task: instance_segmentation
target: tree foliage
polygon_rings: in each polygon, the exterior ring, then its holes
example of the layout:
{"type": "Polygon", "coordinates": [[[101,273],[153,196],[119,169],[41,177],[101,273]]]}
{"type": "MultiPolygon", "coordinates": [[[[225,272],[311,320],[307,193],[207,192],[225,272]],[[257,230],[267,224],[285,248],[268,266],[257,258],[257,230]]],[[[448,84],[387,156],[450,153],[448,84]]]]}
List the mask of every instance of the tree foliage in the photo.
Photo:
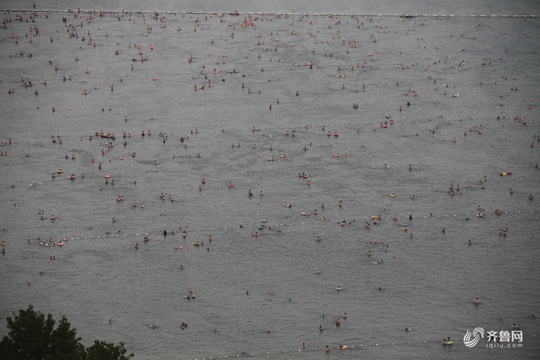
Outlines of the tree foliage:
{"type": "Polygon", "coordinates": [[[81,342],[81,338],[76,336],[76,329],[72,329],[70,324],[64,316],[60,321],[55,329],[55,321],[51,314],[45,315],[39,312],[34,311],[31,304],[27,310],[19,310],[19,314],[13,318],[7,316],[8,335],[4,336],[0,344],[0,359],[10,360],[127,360],[134,356],[133,354],[126,355],[127,351],[122,342],[118,345],[96,340],[94,344],[86,349],[81,342]]]}
{"type": "Polygon", "coordinates": [[[124,343],[122,342],[118,345],[116,345],[102,341],[95,340],[95,344],[87,348],[87,360],[123,360],[128,359],[134,356],[133,354],[125,355],[127,351],[124,346],[124,343]]]}

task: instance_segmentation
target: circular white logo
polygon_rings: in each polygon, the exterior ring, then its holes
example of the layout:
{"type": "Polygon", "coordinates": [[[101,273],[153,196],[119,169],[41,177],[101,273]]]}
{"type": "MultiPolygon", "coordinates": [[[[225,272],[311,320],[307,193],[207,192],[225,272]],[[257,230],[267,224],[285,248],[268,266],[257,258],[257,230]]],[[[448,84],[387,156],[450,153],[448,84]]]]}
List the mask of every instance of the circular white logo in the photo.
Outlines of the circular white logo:
{"type": "Polygon", "coordinates": [[[480,339],[484,337],[484,329],[480,327],[476,327],[472,332],[472,334],[468,329],[463,339],[465,346],[469,347],[470,348],[474,347],[478,343],[480,339]]]}

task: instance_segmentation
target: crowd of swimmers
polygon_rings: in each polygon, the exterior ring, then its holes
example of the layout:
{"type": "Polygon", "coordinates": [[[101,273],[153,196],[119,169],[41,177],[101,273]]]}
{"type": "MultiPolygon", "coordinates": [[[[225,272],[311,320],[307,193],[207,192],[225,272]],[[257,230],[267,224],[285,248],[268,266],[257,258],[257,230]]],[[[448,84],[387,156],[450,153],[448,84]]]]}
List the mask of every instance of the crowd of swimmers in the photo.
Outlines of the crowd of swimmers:
{"type": "MultiPolygon", "coordinates": [[[[455,186],[452,182],[448,189],[448,194],[451,196],[460,195],[464,194],[459,184],[455,186]]],[[[385,120],[379,122],[379,128],[387,128],[395,123],[391,115],[387,115],[385,120]]],[[[371,218],[371,223],[367,220],[364,226],[368,231],[372,225],[377,225],[381,220],[381,215],[379,214],[371,218]]],[[[148,60],[148,57],[143,55],[140,45],[134,45],[130,44],[130,48],[133,46],[137,47],[139,58],[135,57],[132,58],[133,61],[144,61],[148,60]]],[[[323,133],[329,138],[342,138],[337,131],[326,130],[323,125],[323,133]]],[[[48,242],[38,239],[39,245],[50,246],[63,246],[62,242],[56,242],[51,239],[48,242]]],[[[201,85],[195,85],[193,89],[196,90],[202,90],[213,87],[209,79],[208,82],[201,85]]],[[[474,132],[479,135],[483,134],[483,129],[482,125],[469,128],[468,132],[470,133],[474,132]]],[[[306,179],[308,187],[312,184],[309,178],[312,176],[305,172],[302,172],[297,175],[301,179],[306,179]]],[[[52,143],[61,145],[63,144],[63,140],[59,134],[55,136],[51,135],[51,139],[52,143]]],[[[167,200],[173,202],[174,200],[171,194],[160,193],[159,198],[163,201],[167,200]]],[[[103,149],[99,152],[102,157],[115,145],[110,141],[107,145],[107,150],[103,149]]],[[[79,38],[75,26],[72,25],[67,28],[71,32],[70,36],[79,38]]],[[[483,209],[479,206],[477,214],[477,218],[483,218],[487,216],[483,209]]],[[[149,130],[141,130],[140,137],[145,137],[152,136],[152,132],[149,130]]],[[[197,186],[201,192],[207,182],[207,178],[202,178],[201,183],[197,186]]],[[[409,228],[405,223],[401,229],[403,232],[408,233],[411,238],[413,237],[413,233],[409,232],[409,228]]],[[[343,220],[336,222],[341,226],[352,225],[352,222],[343,220]]],[[[183,228],[179,226],[179,230],[182,230],[182,237],[185,239],[188,233],[187,227],[183,228]]],[[[507,235],[507,228],[499,228],[499,235],[506,237],[507,235]]],[[[198,240],[192,244],[196,247],[204,246],[205,242],[202,240],[198,240]]],[[[96,43],[92,39],[90,32],[88,30],[87,35],[92,46],[96,46],[96,43]]],[[[478,180],[478,184],[484,190],[484,184],[487,179],[485,178],[478,180]]],[[[32,86],[32,84],[29,80],[25,80],[22,86],[26,88],[32,86]]],[[[341,318],[335,318],[335,327],[341,327],[341,318]]],[[[443,340],[443,344],[447,345],[452,343],[452,339],[449,337],[443,340]]],[[[417,97],[418,93],[414,90],[411,89],[409,93],[410,97],[417,97]]],[[[3,240],[1,253],[6,255],[6,244],[3,240]]],[[[56,173],[52,173],[51,178],[55,179],[58,174],[62,174],[62,172],[59,168],[56,173]]],[[[502,210],[496,209],[490,214],[499,215],[503,214],[502,210]]],[[[175,230],[168,232],[164,230],[160,232],[164,237],[169,233],[174,235],[175,230]]],[[[190,292],[185,298],[189,300],[194,299],[191,287],[190,292]]],[[[230,148],[240,148],[242,144],[238,143],[232,143],[230,148]]],[[[71,76],[64,75],[62,79],[64,81],[72,81],[71,76]]],[[[285,136],[295,137],[296,134],[287,130],[285,136]]],[[[125,198],[121,195],[117,195],[116,200],[118,202],[122,202],[125,198]]],[[[143,239],[144,243],[151,241],[149,235],[145,235],[143,239]]],[[[254,193],[253,189],[248,189],[248,197],[253,197],[254,193]]],[[[343,289],[339,284],[335,289],[337,293],[341,293],[343,289]]],[[[303,216],[310,216],[312,212],[304,211],[300,213],[303,216]]],[[[50,219],[53,223],[58,220],[57,216],[51,215],[50,219]]],[[[15,94],[15,88],[8,89],[8,94],[12,95],[15,94]]],[[[477,297],[473,302],[476,306],[482,304],[477,297]]],[[[123,138],[126,139],[131,139],[131,134],[124,133],[123,138]]],[[[232,189],[234,186],[230,180],[227,185],[227,189],[232,189]]],[[[348,345],[339,345],[339,349],[344,350],[348,349],[348,345]]],[[[183,322],[180,327],[182,331],[187,328],[187,324],[183,322]]],[[[188,138],[181,137],[180,141],[187,149],[187,145],[183,142],[188,138]]],[[[0,146],[11,145],[11,139],[9,139],[8,143],[0,143],[0,146]]],[[[465,66],[464,62],[460,62],[458,66],[460,70],[465,66]]],[[[457,143],[458,139],[454,136],[449,142],[457,143]]],[[[87,95],[90,94],[85,88],[80,94],[87,95]]],[[[343,207],[343,201],[339,200],[338,205],[339,209],[343,207]]],[[[42,212],[37,214],[40,215],[40,220],[46,220],[42,212]]],[[[251,236],[255,237],[259,237],[259,232],[251,233],[251,236]]],[[[273,156],[267,158],[268,161],[273,161],[277,158],[273,156]]],[[[75,175],[71,174],[67,179],[75,180],[75,175]]],[[[212,235],[208,235],[208,243],[212,243],[212,235]]],[[[438,128],[430,129],[431,134],[437,132],[438,128]]],[[[7,156],[8,152],[0,152],[0,156],[7,156]]],[[[320,235],[317,235],[316,240],[318,242],[322,241],[320,235]]],[[[164,142],[169,138],[165,135],[161,136],[164,142]]],[[[392,220],[396,221],[400,218],[395,214],[392,220]]],[[[56,256],[52,255],[48,258],[51,260],[56,260],[56,256]]],[[[327,345],[324,351],[330,352],[331,348],[327,345]]],[[[335,152],[334,157],[337,158],[343,156],[335,152]]],[[[105,178],[105,185],[109,185],[109,178],[105,178]]],[[[535,198],[531,193],[528,198],[531,201],[535,198]]],[[[114,179],[110,179],[110,184],[114,186],[115,182],[114,179]]],[[[313,215],[318,215],[318,208],[313,211],[313,215]]],[[[71,157],[72,160],[76,160],[76,156],[74,152],[71,157]]],[[[371,249],[368,252],[368,258],[371,258],[372,254],[371,249]]],[[[137,155],[135,151],[130,154],[133,158],[137,155]]],[[[160,162],[156,159],[153,164],[157,166],[160,162]]],[[[384,163],[384,170],[388,170],[389,166],[384,163]]],[[[317,275],[322,274],[318,268],[315,272],[317,275]]],[[[276,105],[280,105],[280,101],[278,97],[276,100],[276,105]]],[[[359,108],[358,104],[354,102],[353,108],[359,108]]],[[[540,141],[540,136],[535,136],[536,142],[540,141]]],[[[99,162],[98,169],[101,170],[103,164],[99,162]]],[[[180,250],[184,249],[180,245],[174,249],[180,250]]],[[[347,313],[344,313],[343,320],[347,320],[347,313]]],[[[321,324],[318,329],[322,332],[324,329],[321,324]]],[[[515,120],[526,125],[520,118],[515,120]]],[[[134,202],[132,207],[137,207],[139,203],[134,202]]],[[[395,198],[397,195],[393,192],[390,197],[395,198]]],[[[442,228],[441,232],[446,234],[446,228],[442,228]]],[[[139,245],[137,241],[135,244],[135,249],[138,249],[139,245]]],[[[535,145],[534,140],[530,145],[532,149],[535,145]]],[[[117,219],[113,217],[111,222],[116,223],[117,219]]],[[[284,159],[286,155],[282,154],[278,157],[284,159]]],[[[345,78],[345,75],[340,74],[338,78],[345,78]]],[[[96,137],[104,133],[103,132],[94,134],[96,137]]],[[[36,34],[40,31],[34,27],[34,31],[36,34]]],[[[388,252],[388,243],[385,247],[385,252],[388,252]]],[[[341,85],[340,89],[345,90],[345,85],[341,85]]],[[[8,25],[4,21],[3,25],[4,29],[8,25]]],[[[85,73],[87,76],[90,72],[87,68],[85,73]]],[[[85,179],[85,175],[80,175],[80,179],[85,179]]],[[[296,91],[296,97],[300,96],[299,91],[296,91]]],[[[412,171],[412,165],[409,164],[409,171],[412,171]]],[[[273,152],[273,148],[270,144],[269,150],[273,152]]],[[[256,148],[257,144],[253,144],[251,148],[256,148]]],[[[468,182],[463,188],[469,188],[468,182]]],[[[34,92],[37,96],[39,93],[37,89],[34,92]]],[[[454,97],[460,96],[456,92],[453,96],[454,97]]],[[[304,150],[308,150],[307,145],[304,145],[304,150]]],[[[466,130],[462,136],[467,136],[467,132],[466,130]]],[[[118,51],[114,54],[119,55],[122,53],[118,51]]],[[[193,61],[192,55],[190,57],[189,62],[193,61]]],[[[126,123],[128,120],[127,115],[124,119],[126,123]]],[[[259,195],[263,196],[262,190],[260,190],[259,195]]],[[[356,43],[352,43],[351,46],[356,47],[356,43]]],[[[120,156],[120,160],[124,160],[124,156],[120,156]]],[[[292,208],[292,204],[288,204],[287,207],[292,208]]],[[[154,49],[154,45],[151,45],[150,50],[154,49]]],[[[147,32],[151,32],[151,27],[149,27],[147,32]]],[[[22,50],[18,56],[23,56],[22,50]]],[[[313,63],[309,63],[310,69],[313,65],[313,63]]],[[[92,136],[89,136],[89,141],[92,141],[92,136]]],[[[124,146],[127,145],[127,140],[124,141],[124,146]]],[[[510,194],[513,194],[513,190],[510,188],[510,194]]],[[[321,218],[321,221],[326,221],[326,218],[321,218]]],[[[109,324],[112,324],[112,320],[109,318],[109,324]]],[[[46,85],[45,79],[41,84],[46,85]]],[[[345,154],[344,157],[348,158],[349,154],[345,154]]],[[[144,205],[141,202],[140,206],[142,209],[144,205]]],[[[405,65],[401,64],[401,68],[405,68],[405,65]]],[[[55,71],[57,71],[59,67],[55,66],[55,71]]],[[[112,85],[111,85],[111,93],[114,89],[112,85]]],[[[252,93],[252,90],[248,88],[248,92],[252,93]]],[[[272,105],[270,105],[268,109],[272,110],[272,105]]],[[[54,112],[56,108],[52,107],[52,111],[54,112]]],[[[243,228],[242,223],[238,228],[243,228]]],[[[82,36],[82,40],[86,40],[84,36],[82,36]]],[[[410,106],[410,102],[407,102],[407,106],[410,106]]],[[[323,203],[321,209],[325,209],[323,203]]],[[[535,319],[534,314],[530,318],[535,319]]],[[[307,346],[303,343],[303,349],[307,346]]],[[[80,27],[81,29],[83,26],[82,21],[80,27]]],[[[404,110],[400,107],[399,112],[404,110]]],[[[53,38],[51,37],[50,41],[53,42],[53,38]]],[[[75,62],[80,59],[75,58],[75,62]]],[[[343,69],[338,68],[338,72],[343,69]]],[[[154,76],[153,80],[158,80],[154,76]]],[[[256,131],[255,126],[252,131],[256,131]]],[[[91,161],[95,164],[95,159],[91,161]]],[[[214,69],[215,74],[218,70],[214,69]]],[[[245,86],[242,82],[242,88],[245,86]]],[[[100,190],[103,188],[100,184],[100,190]]],[[[469,240],[469,245],[471,244],[471,240],[469,240]]],[[[198,154],[198,158],[202,155],[198,154]]],[[[130,67],[133,71],[133,66],[130,67]]],[[[69,157],[66,154],[66,159],[69,157]]],[[[412,220],[412,215],[409,219],[412,220]]],[[[382,263],[382,260],[377,261],[382,263]]],[[[206,76],[206,74],[202,72],[206,76]]]]}

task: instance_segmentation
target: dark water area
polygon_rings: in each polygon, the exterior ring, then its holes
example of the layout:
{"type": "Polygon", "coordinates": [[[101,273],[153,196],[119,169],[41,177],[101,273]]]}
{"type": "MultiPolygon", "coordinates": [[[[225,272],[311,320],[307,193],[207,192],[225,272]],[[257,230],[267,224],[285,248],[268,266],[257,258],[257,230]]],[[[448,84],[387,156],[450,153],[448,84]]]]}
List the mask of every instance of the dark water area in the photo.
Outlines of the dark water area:
{"type": "MultiPolygon", "coordinates": [[[[66,316],[83,340],[123,341],[137,359],[189,359],[239,357],[282,359],[364,358],[369,359],[478,359],[537,358],[540,305],[538,218],[540,194],[538,99],[540,95],[538,3],[532,2],[418,3],[416,8],[401,3],[357,2],[227,2],[225,10],[216,2],[159,2],[152,8],[140,1],[59,2],[36,3],[37,13],[2,11],[2,19],[11,18],[0,31],[0,148],[1,240],[6,253],[0,256],[0,320],[32,303],[36,309],[66,316]],[[467,347],[463,338],[469,329],[512,331],[512,324],[519,324],[524,342],[508,341],[509,348],[489,348],[487,335],[473,348],[467,347]],[[121,11],[103,14],[64,11],[76,8],[121,11]],[[440,344],[446,336],[455,339],[452,347],[440,344]],[[116,135],[114,140],[95,135],[103,132],[116,135]]],[[[2,1],[3,9],[31,9],[32,2],[2,1]]]]}
{"type": "Polygon", "coordinates": [[[221,12],[226,13],[234,11],[260,13],[283,13],[340,14],[355,15],[362,14],[371,15],[400,14],[457,15],[465,16],[472,15],[540,15],[540,2],[528,0],[521,0],[509,2],[504,0],[496,0],[452,1],[454,2],[432,0],[403,2],[390,0],[369,0],[360,2],[352,0],[336,0],[331,2],[322,0],[300,1],[290,1],[280,0],[276,1],[232,0],[226,1],[214,0],[206,1],[184,0],[180,1],[168,0],[153,1],[150,5],[147,1],[135,0],[101,0],[87,1],[81,0],[36,2],[25,0],[1,0],[2,9],[32,9],[35,3],[36,8],[51,11],[75,10],[144,11],[200,12],[205,13],[221,12]]]}

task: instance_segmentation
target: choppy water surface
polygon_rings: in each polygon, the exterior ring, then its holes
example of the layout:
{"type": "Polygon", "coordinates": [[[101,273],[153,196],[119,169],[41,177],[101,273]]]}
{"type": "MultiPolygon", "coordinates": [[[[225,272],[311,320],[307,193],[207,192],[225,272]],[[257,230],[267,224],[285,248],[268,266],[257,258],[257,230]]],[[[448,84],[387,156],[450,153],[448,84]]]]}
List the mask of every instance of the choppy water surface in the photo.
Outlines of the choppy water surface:
{"type": "Polygon", "coordinates": [[[39,310],[65,314],[84,340],[124,341],[138,359],[183,359],[249,356],[272,359],[365,358],[535,358],[540,350],[537,334],[540,290],[538,258],[539,206],[538,106],[540,75],[538,69],[539,27],[537,17],[446,17],[253,15],[160,13],[156,20],[149,13],[79,14],[59,12],[37,13],[35,22],[17,21],[14,12],[2,14],[14,20],[0,34],[0,135],[7,156],[0,157],[2,206],[0,222],[6,253],[1,259],[0,319],[32,303],[39,310]],[[485,349],[485,341],[470,350],[461,341],[468,329],[509,330],[514,322],[525,332],[522,349],[485,349]],[[64,246],[39,246],[39,239],[66,240],[64,246]],[[94,134],[101,131],[117,134],[116,140],[100,139],[94,134]],[[452,347],[443,347],[439,340],[449,336],[457,340],[452,347]],[[32,81],[33,87],[22,88],[21,79],[32,81]],[[476,296],[483,302],[479,307],[471,304],[476,296]],[[195,300],[185,299],[192,287],[195,300]]]}

